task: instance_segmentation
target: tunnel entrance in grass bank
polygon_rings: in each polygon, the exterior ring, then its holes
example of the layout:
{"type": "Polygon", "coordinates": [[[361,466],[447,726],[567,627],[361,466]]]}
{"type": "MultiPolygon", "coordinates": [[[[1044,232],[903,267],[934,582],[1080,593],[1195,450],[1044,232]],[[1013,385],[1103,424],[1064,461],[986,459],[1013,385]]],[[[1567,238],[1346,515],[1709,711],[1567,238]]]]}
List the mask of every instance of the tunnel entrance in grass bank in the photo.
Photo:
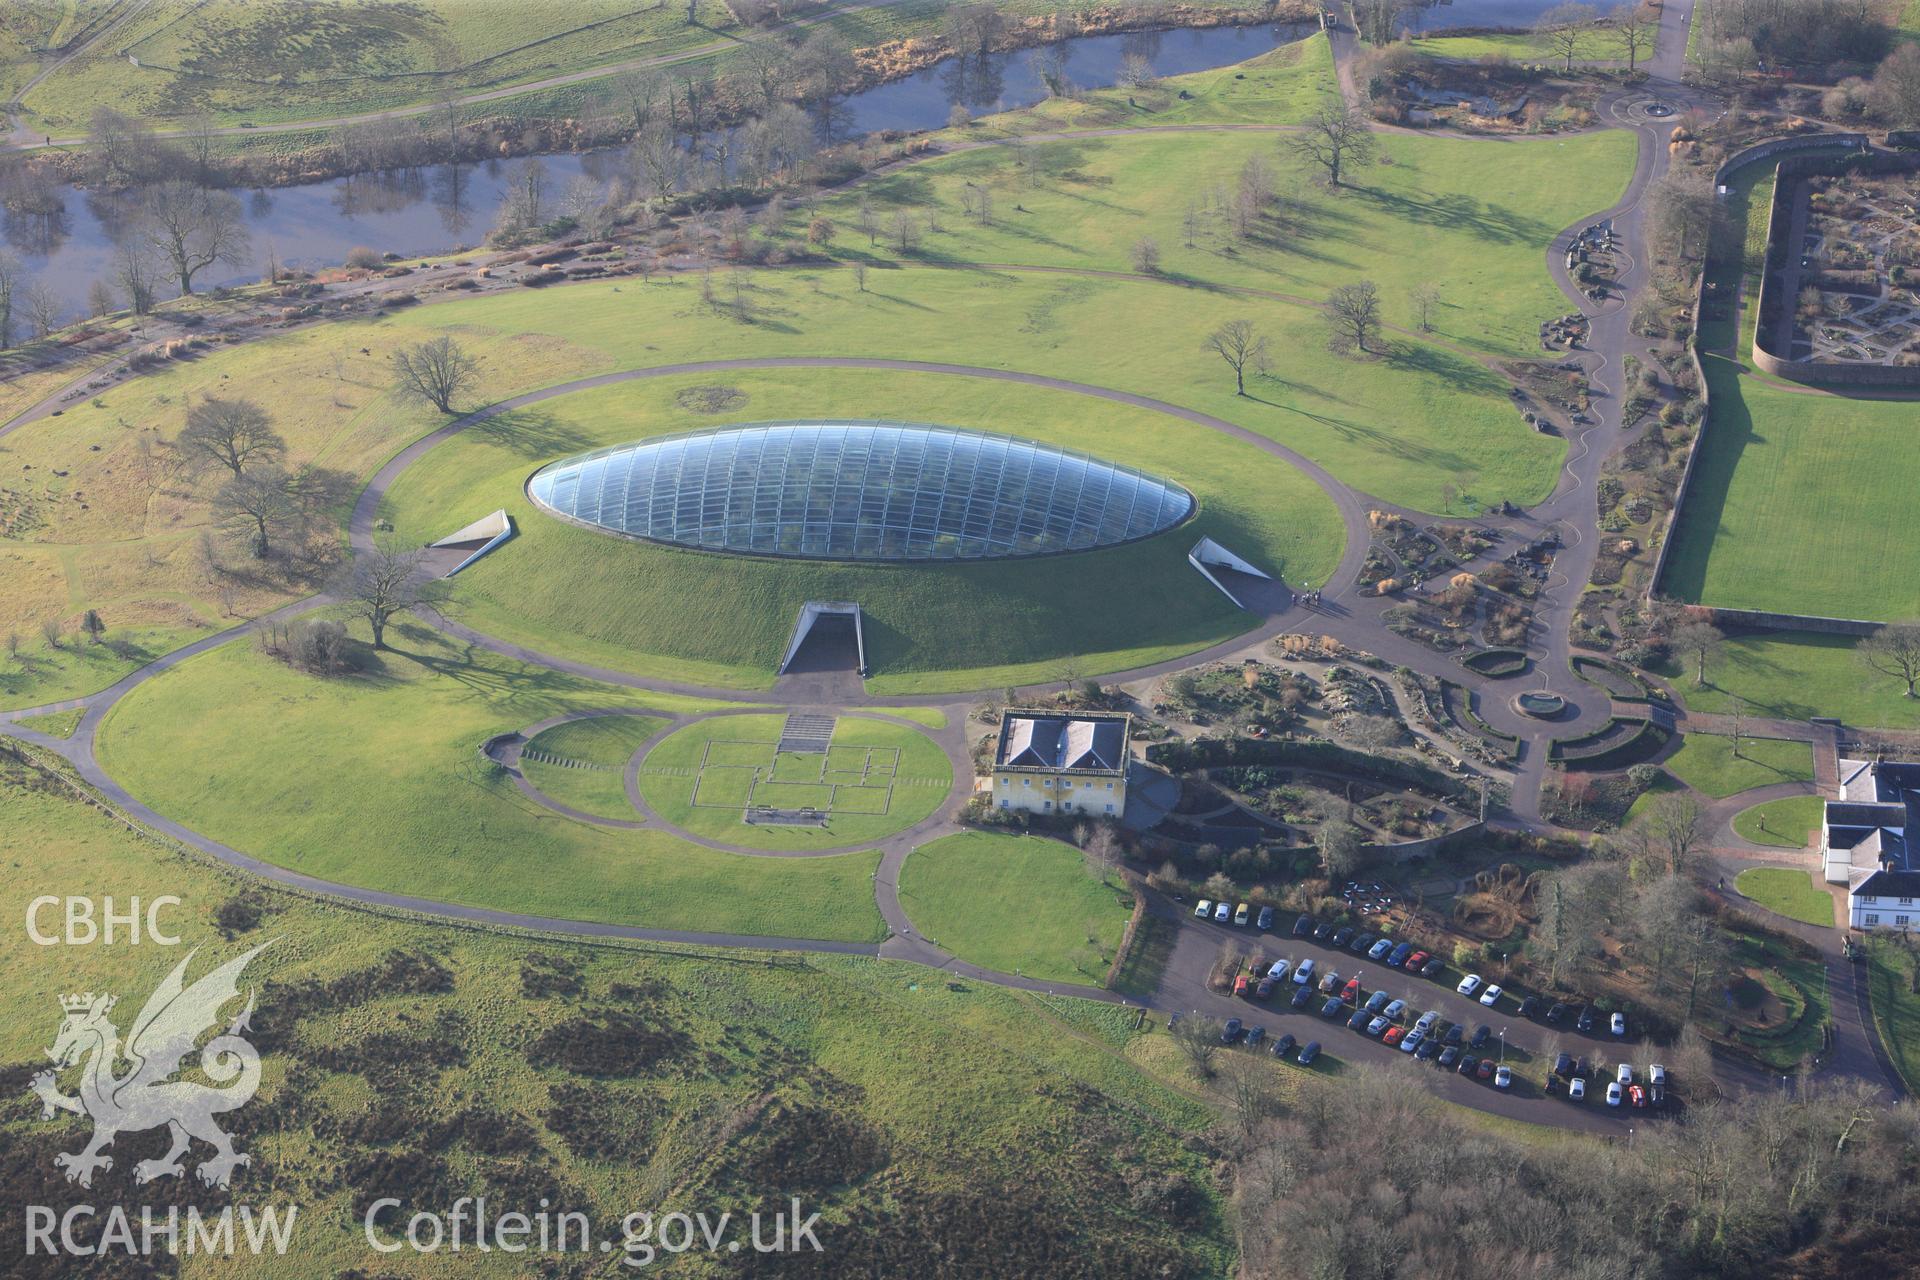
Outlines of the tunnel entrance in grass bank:
{"type": "Polygon", "coordinates": [[[822,703],[834,703],[861,691],[866,669],[862,615],[858,603],[813,601],[803,605],[780,668],[779,688],[784,696],[802,697],[822,703]]]}

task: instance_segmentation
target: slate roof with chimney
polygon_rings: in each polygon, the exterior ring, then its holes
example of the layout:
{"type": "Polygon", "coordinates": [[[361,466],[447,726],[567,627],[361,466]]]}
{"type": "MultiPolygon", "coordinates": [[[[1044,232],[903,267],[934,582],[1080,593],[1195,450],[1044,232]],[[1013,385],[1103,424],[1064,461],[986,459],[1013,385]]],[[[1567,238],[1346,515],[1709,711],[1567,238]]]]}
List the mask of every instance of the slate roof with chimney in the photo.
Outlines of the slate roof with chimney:
{"type": "Polygon", "coordinates": [[[996,768],[1123,775],[1127,760],[1127,715],[1097,715],[1063,716],[1032,712],[1009,712],[1003,721],[996,761],[996,768]]]}
{"type": "Polygon", "coordinates": [[[1825,837],[1827,848],[1847,851],[1853,868],[1850,894],[1861,896],[1920,896],[1920,868],[1914,856],[1914,842],[1920,839],[1920,762],[1841,761],[1840,797],[1825,804],[1825,837]]]}

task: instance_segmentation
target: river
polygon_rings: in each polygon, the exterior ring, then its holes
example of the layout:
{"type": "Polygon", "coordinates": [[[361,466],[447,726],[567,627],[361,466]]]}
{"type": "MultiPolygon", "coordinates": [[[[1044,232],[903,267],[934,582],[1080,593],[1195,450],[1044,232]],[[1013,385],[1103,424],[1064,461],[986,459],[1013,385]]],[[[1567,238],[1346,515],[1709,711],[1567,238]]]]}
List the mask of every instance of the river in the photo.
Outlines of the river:
{"type": "MultiPolygon", "coordinates": [[[[284,267],[335,267],[357,245],[411,257],[452,251],[481,244],[495,220],[514,162],[493,162],[364,175],[241,194],[252,237],[252,263],[242,268],[216,266],[203,271],[195,284],[205,287],[258,280],[271,256],[284,267]]],[[[1180,30],[1077,37],[1037,50],[947,60],[906,78],[851,95],[836,105],[839,128],[863,134],[881,130],[918,131],[944,127],[955,104],[977,116],[1033,104],[1048,95],[1036,58],[1043,55],[1079,88],[1098,88],[1117,83],[1126,56],[1140,53],[1162,77],[1237,63],[1307,34],[1299,25],[1180,30]]],[[[27,270],[55,293],[71,318],[82,313],[91,283],[108,277],[117,212],[114,200],[69,186],[61,188],[61,211],[54,216],[4,216],[0,233],[27,270]]],[[[556,196],[575,178],[611,179],[625,164],[620,150],[545,156],[551,190],[556,196]]]]}

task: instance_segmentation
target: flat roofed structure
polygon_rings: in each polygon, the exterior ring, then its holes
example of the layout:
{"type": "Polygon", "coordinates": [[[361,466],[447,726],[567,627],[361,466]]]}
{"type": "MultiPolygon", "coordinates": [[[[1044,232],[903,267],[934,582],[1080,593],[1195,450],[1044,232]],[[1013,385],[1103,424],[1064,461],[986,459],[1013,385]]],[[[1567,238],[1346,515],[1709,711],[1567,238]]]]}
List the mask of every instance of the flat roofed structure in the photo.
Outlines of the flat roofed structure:
{"type": "Polygon", "coordinates": [[[1086,814],[1118,818],[1125,810],[1131,716],[1124,713],[1061,713],[1053,710],[1009,710],[1004,714],[996,745],[991,802],[998,809],[1040,813],[1086,814]]]}

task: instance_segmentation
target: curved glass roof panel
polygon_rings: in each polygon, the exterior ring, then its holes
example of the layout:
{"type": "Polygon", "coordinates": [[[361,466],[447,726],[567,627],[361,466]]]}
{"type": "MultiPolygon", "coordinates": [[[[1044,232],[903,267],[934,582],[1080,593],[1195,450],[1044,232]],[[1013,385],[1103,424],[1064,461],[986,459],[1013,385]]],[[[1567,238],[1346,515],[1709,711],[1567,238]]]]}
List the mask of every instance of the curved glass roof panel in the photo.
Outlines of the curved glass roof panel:
{"type": "Polygon", "coordinates": [[[1179,524],[1194,510],[1194,498],[1179,486],[1120,464],[1014,437],[939,426],[850,421],[758,424],[702,430],[607,448],[551,464],[533,475],[527,490],[537,504],[562,518],[628,536],[706,550],[808,558],[919,561],[1014,557],[1093,549],[1145,537],[1179,524]]]}

